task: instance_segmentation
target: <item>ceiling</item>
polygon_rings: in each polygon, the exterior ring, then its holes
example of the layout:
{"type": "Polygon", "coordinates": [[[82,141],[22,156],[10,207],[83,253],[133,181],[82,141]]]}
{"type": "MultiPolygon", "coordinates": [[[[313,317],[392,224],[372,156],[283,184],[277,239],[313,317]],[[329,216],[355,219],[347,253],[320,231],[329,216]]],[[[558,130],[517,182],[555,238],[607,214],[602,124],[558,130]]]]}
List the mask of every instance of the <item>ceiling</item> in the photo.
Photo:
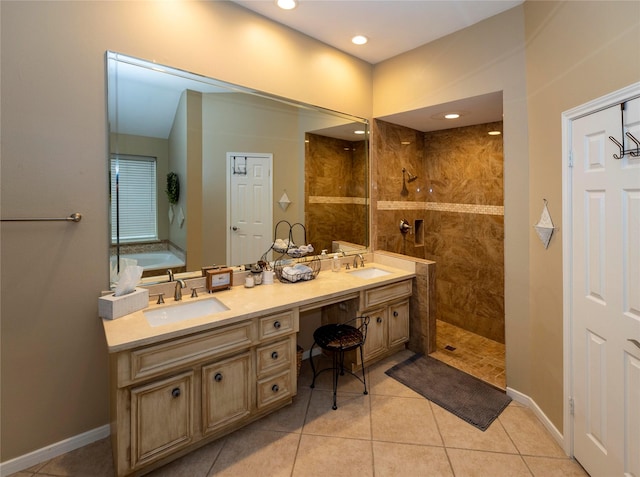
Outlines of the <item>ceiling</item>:
{"type": "Polygon", "coordinates": [[[283,10],[277,7],[275,0],[234,0],[235,3],[365,61],[374,64],[415,48],[462,29],[521,4],[524,0],[339,0],[299,0],[299,5],[293,10],[283,10]],[[351,38],[357,34],[366,36],[369,40],[367,44],[358,46],[351,43],[351,38]]]}

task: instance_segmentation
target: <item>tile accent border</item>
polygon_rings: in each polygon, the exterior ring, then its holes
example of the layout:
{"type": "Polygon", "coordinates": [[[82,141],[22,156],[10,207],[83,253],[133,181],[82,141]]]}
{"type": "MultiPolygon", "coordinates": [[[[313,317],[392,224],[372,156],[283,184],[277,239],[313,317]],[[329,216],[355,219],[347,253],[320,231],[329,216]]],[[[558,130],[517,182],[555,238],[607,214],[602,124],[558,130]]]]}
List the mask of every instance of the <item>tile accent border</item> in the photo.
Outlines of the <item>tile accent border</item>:
{"type": "Polygon", "coordinates": [[[493,215],[504,216],[504,206],[469,204],[446,203],[428,202],[400,201],[377,201],[377,210],[429,210],[445,212],[466,213],[488,215],[493,215]]]}
{"type": "Polygon", "coordinates": [[[322,204],[346,204],[367,205],[367,198],[359,197],[343,197],[321,196],[309,196],[308,201],[309,203],[322,204]]]}

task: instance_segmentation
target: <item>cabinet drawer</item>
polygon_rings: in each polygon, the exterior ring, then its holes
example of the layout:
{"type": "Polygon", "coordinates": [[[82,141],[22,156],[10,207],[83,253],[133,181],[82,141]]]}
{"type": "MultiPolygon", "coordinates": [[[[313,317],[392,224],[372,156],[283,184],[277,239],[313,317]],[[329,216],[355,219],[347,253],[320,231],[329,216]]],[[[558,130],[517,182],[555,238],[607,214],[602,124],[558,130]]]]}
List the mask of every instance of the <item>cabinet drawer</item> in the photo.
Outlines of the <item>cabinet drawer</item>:
{"type": "Polygon", "coordinates": [[[224,353],[242,349],[251,346],[252,342],[251,335],[251,320],[220,329],[148,347],[131,352],[131,380],[144,378],[168,372],[175,368],[224,353]]]}
{"type": "Polygon", "coordinates": [[[407,280],[400,282],[363,291],[361,297],[361,309],[365,310],[384,303],[401,298],[410,296],[412,292],[412,284],[411,280],[407,280]]]}
{"type": "Polygon", "coordinates": [[[273,338],[281,335],[285,335],[292,332],[297,331],[297,315],[296,310],[290,310],[286,312],[265,317],[259,319],[259,339],[262,340],[273,338]]]}
{"type": "Polygon", "coordinates": [[[291,379],[291,371],[288,370],[277,375],[258,381],[257,386],[257,406],[259,409],[267,406],[273,403],[292,396],[291,379]]]}
{"type": "Polygon", "coordinates": [[[289,369],[292,358],[292,349],[293,337],[263,346],[258,348],[256,356],[257,362],[257,375],[259,377],[279,371],[289,369]]]}

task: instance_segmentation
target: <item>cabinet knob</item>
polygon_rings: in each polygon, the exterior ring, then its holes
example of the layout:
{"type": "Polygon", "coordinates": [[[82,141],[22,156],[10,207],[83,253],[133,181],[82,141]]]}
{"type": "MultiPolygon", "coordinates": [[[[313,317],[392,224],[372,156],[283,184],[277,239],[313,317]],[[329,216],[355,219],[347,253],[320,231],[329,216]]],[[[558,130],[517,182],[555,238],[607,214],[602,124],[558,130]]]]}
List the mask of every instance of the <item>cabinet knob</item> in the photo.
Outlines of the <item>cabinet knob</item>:
{"type": "Polygon", "coordinates": [[[398,317],[399,313],[398,315],[398,311],[394,311],[393,314],[394,317],[398,317]]]}
{"type": "Polygon", "coordinates": [[[272,359],[276,360],[277,358],[278,360],[278,355],[277,351],[273,351],[271,355],[272,359]]]}
{"type": "Polygon", "coordinates": [[[216,373],[214,377],[214,379],[216,382],[220,382],[223,378],[222,374],[220,373],[216,373]]]}
{"type": "Polygon", "coordinates": [[[281,327],[281,323],[279,321],[275,321],[273,324],[274,328],[279,329],[281,327]]]}
{"type": "Polygon", "coordinates": [[[181,395],[181,391],[179,387],[175,387],[171,392],[172,397],[176,398],[180,396],[181,395]]]}
{"type": "Polygon", "coordinates": [[[274,384],[271,389],[275,393],[279,391],[279,386],[276,384],[274,384]]]}
{"type": "Polygon", "coordinates": [[[376,323],[382,323],[382,321],[383,321],[381,317],[377,317],[376,321],[378,322],[376,323]]]}

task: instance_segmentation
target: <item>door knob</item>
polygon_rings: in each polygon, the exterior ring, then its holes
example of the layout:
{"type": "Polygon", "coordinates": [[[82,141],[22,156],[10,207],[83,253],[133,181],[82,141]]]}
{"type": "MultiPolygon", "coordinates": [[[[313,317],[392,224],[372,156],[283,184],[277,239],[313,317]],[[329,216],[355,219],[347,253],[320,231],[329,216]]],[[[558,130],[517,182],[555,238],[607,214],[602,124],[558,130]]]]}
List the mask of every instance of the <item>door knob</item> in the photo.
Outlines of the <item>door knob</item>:
{"type": "Polygon", "coordinates": [[[238,229],[236,226],[232,226],[232,230],[235,231],[239,230],[238,229]]]}

